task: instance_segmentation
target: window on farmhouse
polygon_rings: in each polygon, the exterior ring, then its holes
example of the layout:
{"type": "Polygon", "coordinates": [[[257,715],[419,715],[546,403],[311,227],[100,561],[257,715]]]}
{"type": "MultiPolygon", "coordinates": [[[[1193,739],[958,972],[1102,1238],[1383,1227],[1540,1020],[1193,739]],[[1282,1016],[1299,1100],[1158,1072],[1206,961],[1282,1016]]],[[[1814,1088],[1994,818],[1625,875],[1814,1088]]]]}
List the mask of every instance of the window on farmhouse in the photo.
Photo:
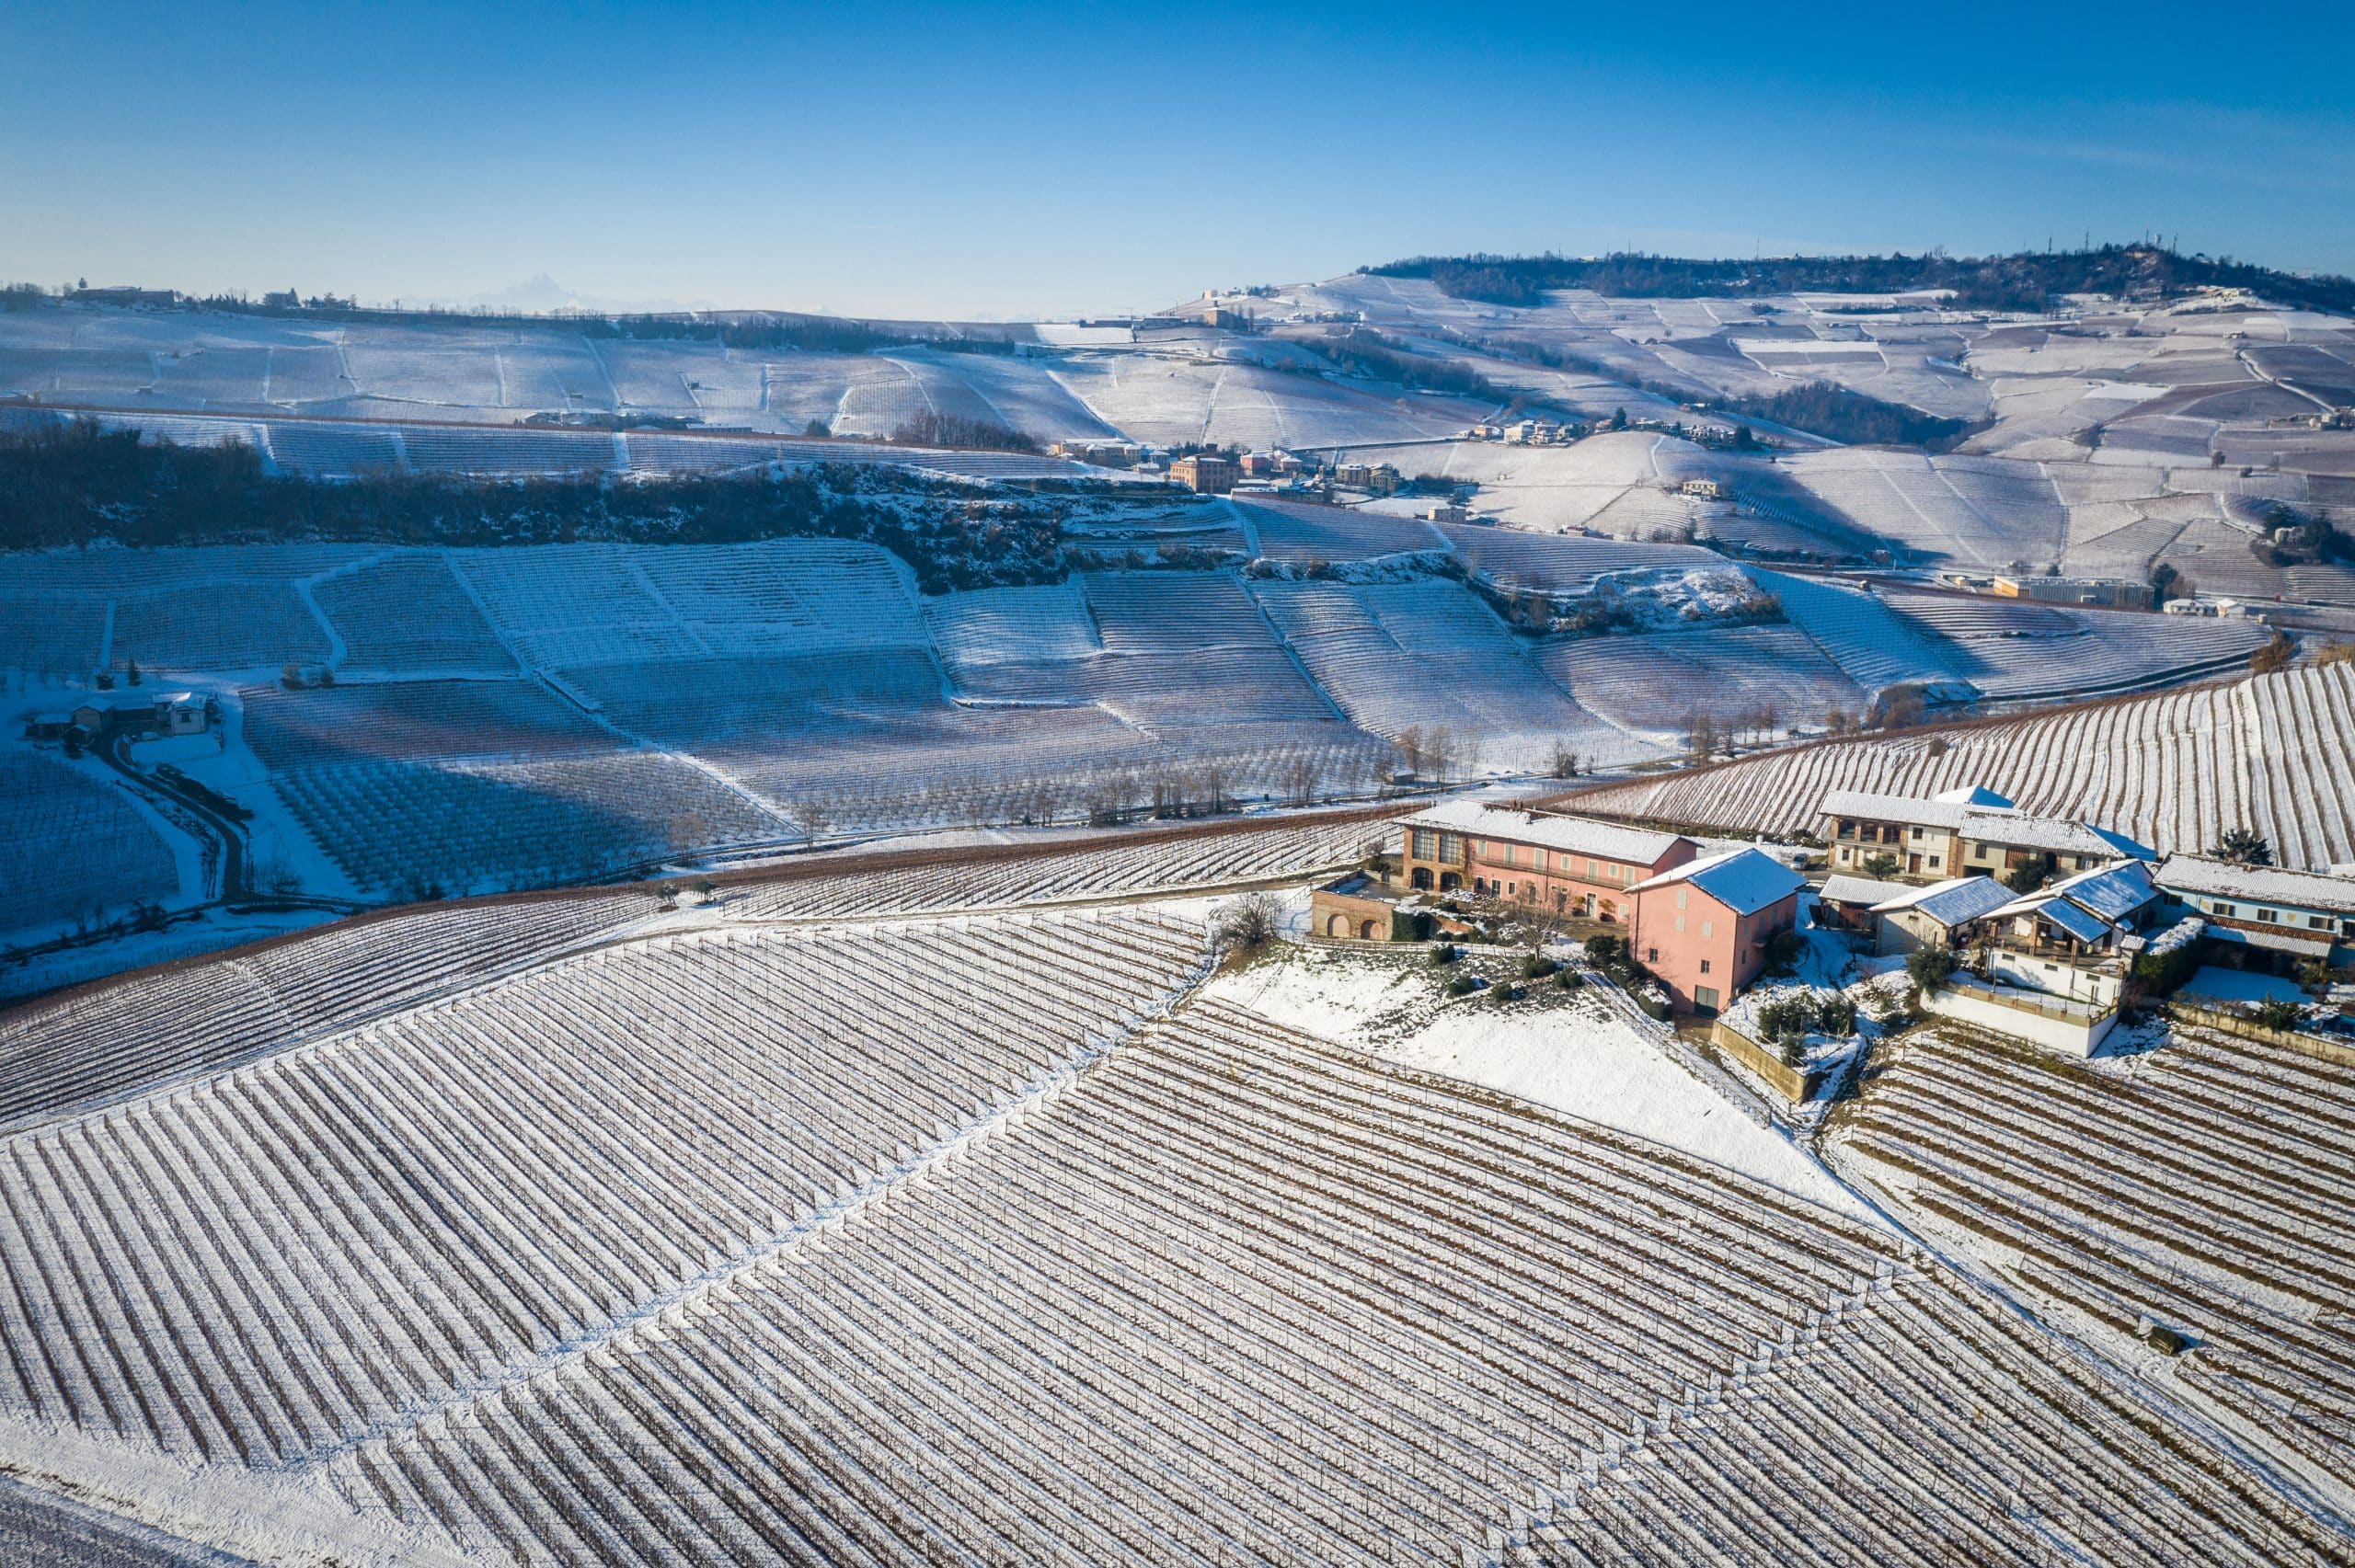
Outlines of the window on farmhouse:
{"type": "Polygon", "coordinates": [[[2278,912],[2272,910],[2261,908],[2256,911],[2257,920],[2266,923],[2278,923],[2278,912]]]}
{"type": "Polygon", "coordinates": [[[1704,957],[1700,962],[1699,967],[1702,974],[1709,974],[1712,970],[1712,960],[1704,957]]]}
{"type": "Polygon", "coordinates": [[[1428,860],[1433,858],[1436,853],[1437,836],[1430,829],[1417,829],[1412,830],[1410,853],[1413,858],[1428,860]]]}
{"type": "Polygon", "coordinates": [[[1594,860],[1589,859],[1586,864],[1586,876],[1589,880],[1599,880],[1597,864],[1594,860]]]}
{"type": "Polygon", "coordinates": [[[1713,926],[1713,921],[1704,920],[1701,924],[1701,935],[1705,938],[1712,938],[1714,934],[1713,926]]]}

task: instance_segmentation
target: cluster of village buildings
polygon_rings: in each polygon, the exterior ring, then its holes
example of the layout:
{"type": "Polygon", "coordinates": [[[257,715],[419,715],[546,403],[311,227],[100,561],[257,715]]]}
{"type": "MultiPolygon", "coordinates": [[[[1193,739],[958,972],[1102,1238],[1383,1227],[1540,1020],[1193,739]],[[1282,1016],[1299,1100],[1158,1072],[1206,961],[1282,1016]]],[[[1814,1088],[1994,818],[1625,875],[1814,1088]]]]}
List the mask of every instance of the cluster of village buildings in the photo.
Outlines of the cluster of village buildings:
{"type": "MultiPolygon", "coordinates": [[[[2280,869],[2179,853],[2163,857],[2127,836],[2087,822],[2035,815],[1985,788],[1965,788],[1921,797],[1832,790],[1820,805],[1829,875],[1811,898],[1813,923],[1849,933],[1880,956],[1943,946],[1963,961],[1945,1010],[2090,1049],[2108,1029],[2136,958],[2197,943],[2234,948],[2240,963],[2288,972],[2309,961],[2335,968],[2355,962],[2355,876],[2280,869]]],[[[1316,890],[1312,901],[1313,934],[1328,939],[1388,941],[1470,929],[1448,911],[1503,906],[1623,927],[1630,955],[1656,979],[1678,1012],[1712,1016],[1766,973],[1776,937],[1800,926],[1806,877],[1755,846],[1710,853],[1686,835],[1551,812],[1451,801],[1405,818],[1397,853],[1384,873],[1358,875],[1316,890]]]]}
{"type": "MultiPolygon", "coordinates": [[[[1096,465],[1164,475],[1172,482],[1204,494],[1263,494],[1326,497],[1338,490],[1377,499],[1394,496],[1407,481],[1393,464],[1303,455],[1281,449],[1236,453],[1212,450],[1165,456],[1137,442],[1077,439],[1054,442],[1050,454],[1096,465]]],[[[1461,514],[1440,521],[1464,521],[1461,514]]]]}

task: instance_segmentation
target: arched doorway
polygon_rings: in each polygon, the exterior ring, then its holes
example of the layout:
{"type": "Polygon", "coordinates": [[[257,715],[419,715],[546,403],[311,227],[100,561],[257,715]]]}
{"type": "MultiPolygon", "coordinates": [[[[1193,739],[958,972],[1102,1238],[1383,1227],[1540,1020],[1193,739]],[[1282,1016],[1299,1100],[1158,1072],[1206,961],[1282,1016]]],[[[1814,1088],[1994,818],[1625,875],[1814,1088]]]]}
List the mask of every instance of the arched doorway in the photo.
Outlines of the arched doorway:
{"type": "Polygon", "coordinates": [[[1343,915],[1337,913],[1327,916],[1326,933],[1328,937],[1338,938],[1347,935],[1347,921],[1343,915]]]}
{"type": "Polygon", "coordinates": [[[1410,884],[1413,888],[1419,890],[1430,890],[1432,887],[1432,874],[1430,868],[1424,866],[1418,866],[1413,869],[1410,878],[1410,884]]]}
{"type": "Polygon", "coordinates": [[[1443,892],[1459,890],[1462,886],[1462,879],[1459,873],[1450,871],[1442,873],[1439,888],[1443,892]]]}
{"type": "Polygon", "coordinates": [[[1375,921],[1372,919],[1367,919],[1361,922],[1358,933],[1360,939],[1373,941],[1375,936],[1375,921]]]}

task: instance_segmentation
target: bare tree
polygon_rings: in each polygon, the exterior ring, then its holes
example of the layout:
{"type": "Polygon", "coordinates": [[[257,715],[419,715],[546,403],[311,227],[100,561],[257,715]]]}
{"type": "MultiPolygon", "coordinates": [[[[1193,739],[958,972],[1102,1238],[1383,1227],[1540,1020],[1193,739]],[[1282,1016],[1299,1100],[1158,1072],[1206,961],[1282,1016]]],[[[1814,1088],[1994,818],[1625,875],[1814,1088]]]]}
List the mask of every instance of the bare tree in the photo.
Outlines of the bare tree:
{"type": "Polygon", "coordinates": [[[1212,932],[1215,946],[1222,952],[1250,951],[1263,946],[1276,936],[1281,908],[1273,894],[1260,892],[1245,895],[1219,907],[1214,913],[1212,932]]]}
{"type": "Polygon", "coordinates": [[[813,845],[830,824],[830,813],[816,796],[808,796],[787,804],[785,809],[787,819],[813,845]]]}
{"type": "Polygon", "coordinates": [[[1425,763],[1425,743],[1423,732],[1419,726],[1409,726],[1400,732],[1396,743],[1399,760],[1407,773],[1419,777],[1422,775],[1425,763]]]}
{"type": "Polygon", "coordinates": [[[1289,802],[1297,807],[1304,807],[1313,803],[1321,780],[1322,767],[1318,759],[1312,754],[1304,753],[1294,756],[1286,765],[1282,773],[1282,784],[1289,802]]]}

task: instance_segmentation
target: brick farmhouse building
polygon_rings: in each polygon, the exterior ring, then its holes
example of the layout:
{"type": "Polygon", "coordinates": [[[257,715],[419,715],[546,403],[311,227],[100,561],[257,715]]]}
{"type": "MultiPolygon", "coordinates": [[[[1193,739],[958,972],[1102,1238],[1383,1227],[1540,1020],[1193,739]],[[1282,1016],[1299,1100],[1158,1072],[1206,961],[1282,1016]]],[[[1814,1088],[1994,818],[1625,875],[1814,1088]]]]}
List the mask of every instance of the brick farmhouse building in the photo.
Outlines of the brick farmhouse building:
{"type": "Polygon", "coordinates": [[[1405,819],[1402,869],[1407,886],[1413,890],[1465,893],[1592,919],[1619,921],[1628,919],[1630,888],[1694,857],[1699,848],[1691,839],[1591,819],[1459,801],[1436,806],[1405,819]]]}
{"type": "Polygon", "coordinates": [[[1679,1011],[1712,1014],[1765,970],[1767,944],[1775,935],[1797,928],[1799,892],[1806,881],[1796,872],[1758,850],[1745,849],[1683,863],[1634,887],[1635,910],[1629,941],[1636,956],[1669,993],[1671,1006],[1679,1011]]]}

